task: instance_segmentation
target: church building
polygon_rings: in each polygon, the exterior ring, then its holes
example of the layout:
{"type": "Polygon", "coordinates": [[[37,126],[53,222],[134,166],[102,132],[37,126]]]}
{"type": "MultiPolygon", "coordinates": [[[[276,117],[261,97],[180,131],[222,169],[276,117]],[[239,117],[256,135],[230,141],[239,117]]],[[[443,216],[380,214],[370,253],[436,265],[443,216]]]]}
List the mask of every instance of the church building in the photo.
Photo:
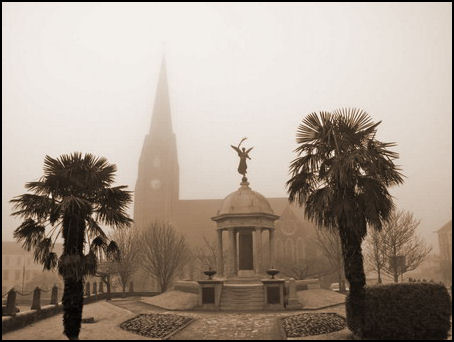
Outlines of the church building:
{"type": "MultiPolygon", "coordinates": [[[[220,194],[221,199],[183,200],[179,199],[179,173],[178,154],[175,134],[172,127],[171,100],[168,90],[168,84],[165,60],[162,61],[149,131],[145,138],[139,162],[138,176],[135,188],[134,201],[134,219],[136,227],[145,227],[155,220],[167,221],[173,225],[178,232],[182,233],[191,248],[196,248],[202,246],[204,240],[216,242],[216,224],[211,218],[217,215],[227,194],[220,194]]],[[[275,259],[297,262],[307,258],[321,256],[314,243],[315,225],[304,218],[303,209],[289,203],[288,198],[267,198],[274,214],[280,217],[275,222],[274,244],[275,248],[275,259]]],[[[266,236],[262,244],[268,244],[266,236]]],[[[253,179],[250,179],[251,187],[253,187],[253,179]]],[[[276,181],[282,184],[282,179],[276,181]]]]}

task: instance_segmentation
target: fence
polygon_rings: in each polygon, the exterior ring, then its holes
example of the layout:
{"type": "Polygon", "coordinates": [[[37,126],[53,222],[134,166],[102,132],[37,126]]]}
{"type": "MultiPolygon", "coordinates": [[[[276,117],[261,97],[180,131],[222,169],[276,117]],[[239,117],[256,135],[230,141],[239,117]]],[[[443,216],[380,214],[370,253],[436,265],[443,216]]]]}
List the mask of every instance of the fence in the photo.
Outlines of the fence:
{"type": "MultiPolygon", "coordinates": [[[[61,288],[55,286],[50,289],[42,289],[37,287],[32,291],[28,293],[22,293],[13,288],[4,294],[2,294],[2,300],[6,296],[6,305],[2,305],[2,316],[9,316],[2,319],[2,334],[14,330],[18,329],[37,321],[54,315],[62,312],[63,308],[62,302],[58,300],[58,295],[59,291],[63,292],[61,288]],[[32,303],[29,311],[19,312],[17,308],[17,295],[22,296],[28,296],[33,293],[32,303]],[[44,304],[41,298],[41,293],[50,293],[50,303],[44,304]]],[[[129,291],[121,292],[104,292],[101,281],[98,288],[98,283],[93,282],[92,289],[90,282],[87,282],[84,291],[83,303],[87,304],[102,300],[110,300],[113,298],[121,298],[135,296],[153,296],[159,294],[156,292],[134,292],[132,281],[130,284],[129,291]]]]}

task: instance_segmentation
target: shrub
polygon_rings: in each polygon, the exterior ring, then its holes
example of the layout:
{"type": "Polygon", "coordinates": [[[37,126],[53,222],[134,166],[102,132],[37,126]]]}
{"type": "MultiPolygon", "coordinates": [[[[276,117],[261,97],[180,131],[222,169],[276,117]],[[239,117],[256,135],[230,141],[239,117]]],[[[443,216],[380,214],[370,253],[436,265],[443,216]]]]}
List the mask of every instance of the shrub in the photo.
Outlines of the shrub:
{"type": "Polygon", "coordinates": [[[351,331],[360,338],[385,339],[443,339],[447,338],[450,326],[451,304],[451,298],[446,288],[440,284],[430,283],[402,283],[400,284],[378,285],[365,288],[365,304],[363,314],[355,315],[348,314],[352,309],[352,302],[349,295],[347,299],[347,324],[351,331]]]}

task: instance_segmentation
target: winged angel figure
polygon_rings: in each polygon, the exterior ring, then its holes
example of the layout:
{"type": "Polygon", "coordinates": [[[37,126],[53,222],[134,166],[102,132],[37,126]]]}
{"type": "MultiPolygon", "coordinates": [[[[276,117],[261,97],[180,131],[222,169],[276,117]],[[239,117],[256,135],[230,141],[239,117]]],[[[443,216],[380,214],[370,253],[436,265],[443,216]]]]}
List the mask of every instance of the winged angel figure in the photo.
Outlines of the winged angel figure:
{"type": "Polygon", "coordinates": [[[251,159],[248,154],[253,148],[254,147],[252,147],[247,150],[243,147],[241,151],[240,147],[244,140],[248,139],[245,136],[240,142],[237,146],[230,145],[238,154],[240,158],[240,162],[238,168],[238,172],[243,175],[244,178],[247,171],[246,172],[247,168],[246,158],[251,159]]]}

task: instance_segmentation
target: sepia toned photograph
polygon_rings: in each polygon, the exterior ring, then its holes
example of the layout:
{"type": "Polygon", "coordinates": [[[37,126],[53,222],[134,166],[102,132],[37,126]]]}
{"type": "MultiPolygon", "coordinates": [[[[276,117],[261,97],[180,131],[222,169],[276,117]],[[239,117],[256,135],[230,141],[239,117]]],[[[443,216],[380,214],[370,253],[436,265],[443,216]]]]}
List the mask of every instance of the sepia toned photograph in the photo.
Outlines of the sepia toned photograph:
{"type": "Polygon", "coordinates": [[[2,2],[2,340],[452,340],[452,2],[54,2],[6,2],[2,2]]]}

